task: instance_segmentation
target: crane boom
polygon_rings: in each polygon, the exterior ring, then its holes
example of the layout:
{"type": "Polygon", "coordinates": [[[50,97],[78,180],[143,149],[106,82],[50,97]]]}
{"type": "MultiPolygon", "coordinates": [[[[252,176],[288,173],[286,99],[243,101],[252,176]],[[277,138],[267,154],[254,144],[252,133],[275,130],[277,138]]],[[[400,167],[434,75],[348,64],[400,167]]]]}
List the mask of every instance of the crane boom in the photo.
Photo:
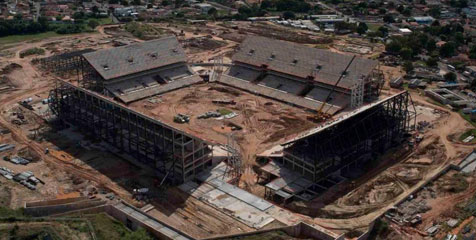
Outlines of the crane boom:
{"type": "Polygon", "coordinates": [[[345,75],[348,69],[349,68],[356,57],[354,54],[352,58],[344,70],[341,74],[339,78],[335,84],[332,88],[325,100],[321,105],[319,109],[318,110],[318,114],[321,114],[324,107],[326,105],[335,89],[345,75]]]}

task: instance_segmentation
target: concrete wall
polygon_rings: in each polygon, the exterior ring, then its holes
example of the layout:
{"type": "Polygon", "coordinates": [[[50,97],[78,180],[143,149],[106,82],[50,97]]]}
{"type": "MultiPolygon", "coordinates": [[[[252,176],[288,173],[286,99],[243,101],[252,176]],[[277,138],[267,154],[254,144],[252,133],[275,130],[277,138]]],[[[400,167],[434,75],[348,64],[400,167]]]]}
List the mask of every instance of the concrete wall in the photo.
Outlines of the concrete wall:
{"type": "Polygon", "coordinates": [[[229,238],[240,237],[250,236],[276,231],[284,231],[289,235],[293,237],[303,237],[321,240],[339,240],[344,239],[342,235],[337,238],[319,230],[319,229],[313,227],[305,223],[301,222],[293,226],[289,226],[260,230],[251,232],[241,233],[226,235],[221,235],[203,239],[206,240],[217,240],[225,238],[229,238]]]}
{"type": "Polygon", "coordinates": [[[107,202],[99,200],[95,201],[86,200],[82,201],[71,203],[55,205],[44,206],[32,207],[28,207],[24,209],[25,213],[27,214],[35,217],[46,216],[63,213],[69,212],[92,207],[103,205],[107,202]]]}
{"type": "Polygon", "coordinates": [[[25,203],[25,208],[30,207],[35,207],[44,206],[55,205],[71,203],[80,201],[89,199],[85,197],[76,197],[78,198],[59,199],[50,200],[42,201],[31,202],[25,203]]]}
{"type": "Polygon", "coordinates": [[[103,213],[103,212],[107,213],[107,211],[106,209],[111,206],[109,205],[102,205],[100,206],[92,207],[84,209],[73,211],[58,214],[50,215],[52,217],[62,217],[73,214],[81,215],[88,214],[92,214],[103,213]]]}
{"type": "Polygon", "coordinates": [[[250,232],[240,233],[225,235],[220,235],[208,238],[201,239],[204,240],[217,240],[225,238],[243,237],[266,233],[276,231],[283,231],[287,233],[289,235],[294,237],[295,236],[299,236],[300,230],[300,224],[296,224],[298,225],[290,226],[273,228],[255,231],[250,232]]]}
{"type": "Polygon", "coordinates": [[[161,221],[157,220],[153,217],[138,209],[133,206],[126,203],[122,201],[123,204],[145,216],[151,219],[147,221],[154,221],[158,223],[169,229],[159,229],[161,230],[154,228],[146,223],[138,219],[130,214],[128,214],[112,205],[108,205],[105,209],[106,213],[125,224],[125,225],[135,231],[139,227],[144,228],[155,236],[159,239],[169,240],[176,239],[194,239],[194,238],[183,232],[172,227],[161,221]],[[164,231],[165,232],[171,235],[175,234],[174,238],[164,235],[164,231]],[[130,223],[128,226],[128,222],[130,223]]]}

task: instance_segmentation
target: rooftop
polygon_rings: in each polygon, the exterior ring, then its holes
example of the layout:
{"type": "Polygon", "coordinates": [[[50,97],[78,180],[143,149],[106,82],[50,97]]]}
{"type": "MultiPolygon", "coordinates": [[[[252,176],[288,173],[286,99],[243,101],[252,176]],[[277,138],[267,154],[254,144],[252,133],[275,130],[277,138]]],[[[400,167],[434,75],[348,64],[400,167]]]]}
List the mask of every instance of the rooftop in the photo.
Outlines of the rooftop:
{"type": "Polygon", "coordinates": [[[83,54],[85,58],[105,80],[108,80],[124,76],[149,70],[161,67],[180,62],[186,62],[186,57],[184,51],[177,40],[174,36],[170,36],[155,40],[132,44],[124,46],[108,49],[99,50],[94,52],[83,54]]]}
{"type": "MultiPolygon", "coordinates": [[[[255,36],[248,36],[240,46],[239,50],[232,58],[233,61],[241,62],[259,67],[266,65],[269,70],[275,71],[302,78],[309,78],[311,75],[315,82],[331,85],[335,84],[353,57],[351,56],[335,53],[325,50],[308,47],[294,43],[255,36]]],[[[346,89],[350,89],[356,81],[364,76],[368,76],[377,65],[378,61],[356,57],[350,66],[344,77],[337,86],[346,89]]]]}

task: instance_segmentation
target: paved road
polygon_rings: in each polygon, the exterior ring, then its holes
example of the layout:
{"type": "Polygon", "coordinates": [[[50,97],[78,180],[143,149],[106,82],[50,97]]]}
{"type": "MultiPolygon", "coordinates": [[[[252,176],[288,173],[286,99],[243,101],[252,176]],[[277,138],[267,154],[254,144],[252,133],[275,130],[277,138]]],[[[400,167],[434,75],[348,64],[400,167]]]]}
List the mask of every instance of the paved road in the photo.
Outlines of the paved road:
{"type": "Polygon", "coordinates": [[[348,15],[346,15],[340,11],[335,8],[324,3],[320,1],[317,1],[317,4],[323,7],[333,11],[338,15],[344,16],[345,17],[349,19],[350,20],[357,20],[348,15]]]}

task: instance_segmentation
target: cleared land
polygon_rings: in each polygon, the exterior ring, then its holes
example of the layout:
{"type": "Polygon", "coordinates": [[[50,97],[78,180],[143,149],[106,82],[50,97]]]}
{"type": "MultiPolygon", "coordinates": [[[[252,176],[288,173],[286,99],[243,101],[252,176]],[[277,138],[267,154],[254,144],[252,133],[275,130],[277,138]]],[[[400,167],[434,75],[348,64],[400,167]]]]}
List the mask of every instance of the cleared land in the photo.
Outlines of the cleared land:
{"type": "Polygon", "coordinates": [[[253,164],[256,155],[270,148],[299,133],[317,126],[305,118],[311,114],[303,110],[292,106],[219,84],[213,83],[196,85],[167,93],[158,97],[152,97],[153,101],[147,99],[130,104],[130,107],[146,114],[193,135],[217,144],[227,144],[227,135],[233,133],[234,139],[241,149],[241,153],[246,163],[253,164]],[[219,110],[224,113],[231,112],[238,114],[237,116],[229,119],[197,119],[198,116],[207,112],[219,110]],[[178,114],[184,114],[190,116],[190,122],[183,124],[173,122],[174,117],[178,114]],[[234,100],[237,104],[215,104],[212,100],[234,100]],[[232,130],[238,127],[242,130],[232,130]]]}

